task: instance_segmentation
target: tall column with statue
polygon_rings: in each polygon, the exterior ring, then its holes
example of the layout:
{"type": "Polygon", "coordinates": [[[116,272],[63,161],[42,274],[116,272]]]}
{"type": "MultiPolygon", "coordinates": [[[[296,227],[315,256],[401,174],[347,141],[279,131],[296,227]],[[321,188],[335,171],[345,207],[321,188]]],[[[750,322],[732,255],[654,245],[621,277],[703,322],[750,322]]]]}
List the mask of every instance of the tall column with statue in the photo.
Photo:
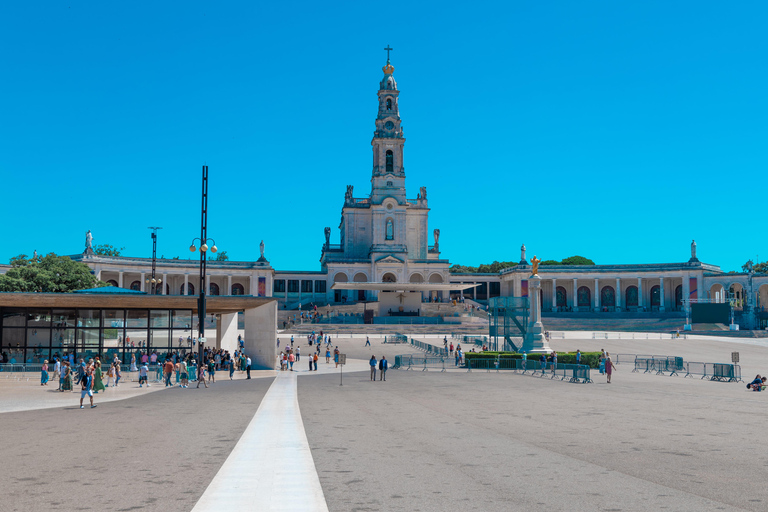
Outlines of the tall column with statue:
{"type": "Polygon", "coordinates": [[[528,287],[530,306],[529,320],[523,344],[522,351],[526,353],[548,353],[552,352],[544,335],[543,326],[541,319],[541,279],[538,273],[538,267],[541,260],[534,256],[531,261],[532,269],[532,274],[528,279],[528,287]]]}

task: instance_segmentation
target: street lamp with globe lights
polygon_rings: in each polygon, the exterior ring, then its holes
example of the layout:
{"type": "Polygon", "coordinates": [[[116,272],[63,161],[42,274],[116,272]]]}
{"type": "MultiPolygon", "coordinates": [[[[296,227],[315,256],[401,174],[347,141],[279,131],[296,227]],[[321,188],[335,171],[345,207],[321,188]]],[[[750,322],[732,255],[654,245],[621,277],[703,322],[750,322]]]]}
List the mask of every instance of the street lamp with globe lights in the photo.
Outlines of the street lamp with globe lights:
{"type": "Polygon", "coordinates": [[[195,243],[200,242],[200,292],[198,302],[198,365],[204,365],[204,349],[203,344],[199,341],[205,338],[204,324],[206,313],[206,270],[207,266],[206,259],[206,253],[210,250],[211,253],[216,253],[218,249],[213,239],[207,237],[207,210],[208,188],[208,166],[203,164],[202,171],[202,197],[201,220],[201,234],[199,238],[194,238],[189,248],[192,253],[197,250],[195,243]],[[211,242],[211,247],[207,244],[211,242]]]}

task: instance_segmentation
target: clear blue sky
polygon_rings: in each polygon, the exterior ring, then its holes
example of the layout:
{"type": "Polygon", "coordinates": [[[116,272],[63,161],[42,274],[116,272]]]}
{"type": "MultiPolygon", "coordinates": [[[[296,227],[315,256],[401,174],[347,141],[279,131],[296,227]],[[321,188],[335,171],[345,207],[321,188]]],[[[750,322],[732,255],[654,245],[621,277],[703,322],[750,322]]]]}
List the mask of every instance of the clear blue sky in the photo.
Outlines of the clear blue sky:
{"type": "Polygon", "coordinates": [[[391,2],[4,2],[0,8],[0,167],[5,235],[0,246],[0,263],[20,253],[81,253],[86,230],[92,229],[95,242],[125,247],[125,255],[151,256],[150,226],[161,226],[158,255],[189,257],[189,241],[200,233],[200,165],[210,165],[209,233],[233,260],[256,260],[261,239],[275,269],[318,270],[324,226],[331,226],[335,243],[346,184],[354,184],[356,197],[368,194],[372,163],[370,147],[386,45],[391,44],[406,138],[405,161],[409,197],[427,185],[431,210],[429,229],[440,227],[443,256],[464,265],[518,259],[521,242],[544,260],[583,254],[599,263],[647,263],[687,261],[691,239],[697,239],[700,260],[736,270],[749,258],[768,259],[765,231],[768,130],[766,2],[641,2],[391,2]]]}

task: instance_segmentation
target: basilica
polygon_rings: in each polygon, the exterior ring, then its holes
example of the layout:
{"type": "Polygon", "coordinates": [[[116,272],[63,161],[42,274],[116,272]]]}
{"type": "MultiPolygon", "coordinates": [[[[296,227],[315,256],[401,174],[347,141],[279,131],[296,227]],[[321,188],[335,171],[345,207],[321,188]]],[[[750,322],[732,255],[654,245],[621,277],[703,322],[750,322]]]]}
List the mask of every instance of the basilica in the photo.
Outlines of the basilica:
{"type": "MultiPolygon", "coordinates": [[[[405,188],[404,133],[399,107],[400,90],[394,75],[394,68],[388,57],[377,92],[378,101],[372,145],[371,188],[364,195],[356,195],[354,185],[348,185],[343,200],[337,239],[331,227],[324,228],[325,236],[318,270],[290,271],[275,269],[263,253],[257,261],[208,261],[206,289],[210,295],[248,295],[278,298],[280,310],[373,301],[378,302],[380,290],[391,289],[394,282],[420,296],[420,303],[468,300],[483,305],[491,298],[501,296],[527,297],[531,268],[523,245],[518,265],[496,274],[449,274],[449,260],[441,256],[439,245],[440,230],[429,227],[429,206],[426,186],[409,198],[405,188]]],[[[680,261],[668,263],[566,266],[541,266],[538,271],[542,281],[542,309],[549,313],[679,312],[682,316],[686,303],[732,301],[736,307],[763,310],[768,301],[768,275],[751,272],[725,274],[718,266],[701,262],[697,257],[696,244],[692,241],[689,256],[682,246],[680,261]]],[[[71,257],[87,264],[98,278],[117,287],[148,291],[152,258],[99,256],[93,253],[88,239],[84,253],[71,257]]],[[[165,295],[194,295],[198,277],[198,263],[193,260],[161,260],[156,261],[157,293],[165,295]]]]}

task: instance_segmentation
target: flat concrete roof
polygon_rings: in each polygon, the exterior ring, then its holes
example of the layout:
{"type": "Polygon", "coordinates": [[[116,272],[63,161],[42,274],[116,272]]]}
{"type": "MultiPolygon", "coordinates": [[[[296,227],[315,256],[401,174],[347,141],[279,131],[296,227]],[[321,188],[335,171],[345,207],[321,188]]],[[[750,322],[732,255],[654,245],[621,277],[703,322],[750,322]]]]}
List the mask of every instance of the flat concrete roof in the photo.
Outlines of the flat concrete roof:
{"type": "Polygon", "coordinates": [[[334,283],[330,288],[336,290],[364,290],[387,291],[427,291],[450,290],[463,290],[479,286],[479,284],[439,283],[410,283],[356,282],[348,282],[344,283],[334,283]]]}
{"type": "MultiPolygon", "coordinates": [[[[197,311],[198,296],[164,295],[131,295],[100,293],[91,294],[83,293],[0,293],[0,307],[62,308],[124,309],[184,309],[197,311]]],[[[278,299],[270,297],[236,296],[206,296],[206,312],[214,314],[219,313],[232,313],[252,309],[278,299]]]]}

